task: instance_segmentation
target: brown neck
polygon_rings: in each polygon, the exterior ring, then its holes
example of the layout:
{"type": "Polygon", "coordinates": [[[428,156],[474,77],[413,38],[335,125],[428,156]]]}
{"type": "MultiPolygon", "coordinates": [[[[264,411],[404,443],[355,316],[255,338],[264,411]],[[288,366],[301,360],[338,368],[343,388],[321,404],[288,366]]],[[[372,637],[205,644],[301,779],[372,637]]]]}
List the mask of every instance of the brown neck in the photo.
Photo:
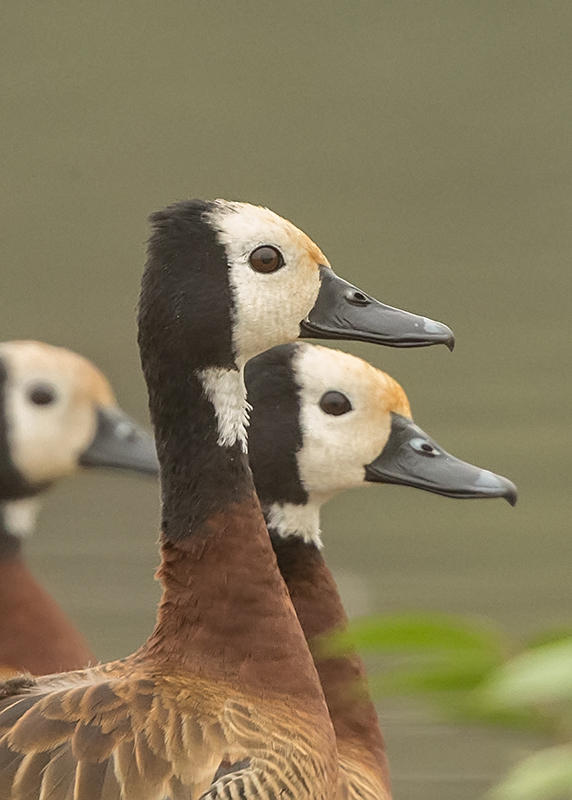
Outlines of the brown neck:
{"type": "Polygon", "coordinates": [[[167,663],[166,668],[233,684],[239,690],[261,694],[276,693],[302,698],[305,704],[318,708],[324,723],[329,726],[327,711],[315,667],[285,586],[278,569],[241,440],[246,410],[245,389],[233,338],[234,300],[229,281],[227,255],[214,230],[203,222],[204,204],[190,203],[173,207],[155,215],[139,305],[139,344],[161,469],[162,509],[162,563],[158,574],[164,588],[155,629],[138,656],[167,663]]]}
{"type": "Polygon", "coordinates": [[[343,657],[325,658],[319,656],[317,647],[313,643],[323,635],[346,627],[347,619],[335,581],[320,552],[315,546],[304,542],[301,538],[293,536],[285,538],[273,534],[272,539],[280,570],[285,581],[297,615],[314,656],[315,662],[339,745],[346,741],[365,749],[382,768],[386,769],[385,748],[375,709],[368,691],[365,667],[361,658],[355,652],[343,657]]]}
{"type": "Polygon", "coordinates": [[[95,663],[95,659],[84,640],[56,603],[38,583],[20,557],[0,559],[0,670],[28,671],[37,675],[77,669],[95,663]]]}
{"type": "Polygon", "coordinates": [[[174,668],[239,685],[246,691],[284,694],[325,709],[321,690],[315,669],[286,588],[279,571],[256,495],[252,492],[246,499],[209,517],[192,535],[178,541],[162,540],[162,562],[158,574],[164,589],[155,629],[143,650],[144,655],[167,662],[174,668]]]}

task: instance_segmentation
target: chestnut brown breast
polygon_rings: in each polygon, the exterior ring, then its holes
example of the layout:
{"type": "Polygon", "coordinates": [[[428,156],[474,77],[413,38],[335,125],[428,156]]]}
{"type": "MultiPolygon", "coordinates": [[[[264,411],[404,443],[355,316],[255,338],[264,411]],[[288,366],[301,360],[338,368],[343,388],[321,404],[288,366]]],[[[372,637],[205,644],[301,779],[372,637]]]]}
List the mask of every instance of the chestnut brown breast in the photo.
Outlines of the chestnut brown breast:
{"type": "Polygon", "coordinates": [[[3,674],[25,671],[40,675],[81,668],[95,662],[95,658],[83,638],[50,595],[38,583],[22,559],[17,556],[12,558],[0,560],[0,669],[3,674]]]}

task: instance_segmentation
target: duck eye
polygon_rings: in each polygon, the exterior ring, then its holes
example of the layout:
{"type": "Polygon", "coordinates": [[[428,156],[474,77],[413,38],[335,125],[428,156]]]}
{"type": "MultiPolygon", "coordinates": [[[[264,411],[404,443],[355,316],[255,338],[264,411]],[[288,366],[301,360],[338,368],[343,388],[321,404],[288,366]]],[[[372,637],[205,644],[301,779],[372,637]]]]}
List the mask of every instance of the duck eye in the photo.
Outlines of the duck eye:
{"type": "Polygon", "coordinates": [[[350,401],[345,395],[337,391],[327,391],[322,397],[320,401],[320,408],[326,413],[330,415],[338,416],[349,412],[352,408],[350,401]]]}
{"type": "Polygon", "coordinates": [[[440,455],[440,451],[436,448],[429,442],[421,438],[413,438],[409,443],[412,448],[423,455],[434,457],[440,455]]]}
{"type": "Polygon", "coordinates": [[[44,406],[52,404],[56,399],[57,395],[54,387],[48,384],[38,384],[29,388],[27,395],[28,399],[35,405],[44,406]]]}
{"type": "Polygon", "coordinates": [[[271,273],[276,271],[284,265],[284,260],[282,255],[279,250],[272,246],[267,245],[256,248],[250,255],[249,262],[254,270],[261,273],[271,273]]]}

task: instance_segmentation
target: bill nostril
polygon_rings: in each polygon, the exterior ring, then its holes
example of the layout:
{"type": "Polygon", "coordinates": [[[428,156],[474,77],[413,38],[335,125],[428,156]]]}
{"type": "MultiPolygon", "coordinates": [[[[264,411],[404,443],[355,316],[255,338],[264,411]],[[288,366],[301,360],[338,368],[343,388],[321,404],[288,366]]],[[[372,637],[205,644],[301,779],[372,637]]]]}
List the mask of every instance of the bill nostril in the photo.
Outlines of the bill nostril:
{"type": "Polygon", "coordinates": [[[345,294],[347,301],[355,305],[364,306],[368,305],[370,303],[370,299],[363,293],[356,289],[351,288],[345,294]]]}

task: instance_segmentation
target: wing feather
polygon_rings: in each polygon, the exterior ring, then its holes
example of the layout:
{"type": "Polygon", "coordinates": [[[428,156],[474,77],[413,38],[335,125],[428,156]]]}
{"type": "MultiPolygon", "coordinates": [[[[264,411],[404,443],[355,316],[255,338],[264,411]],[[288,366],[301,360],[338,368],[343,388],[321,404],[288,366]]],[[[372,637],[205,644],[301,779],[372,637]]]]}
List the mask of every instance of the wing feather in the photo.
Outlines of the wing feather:
{"type": "Polygon", "coordinates": [[[121,800],[121,787],[115,771],[114,759],[110,758],[107,763],[106,774],[101,793],[101,800],[121,800]]]}
{"type": "Polygon", "coordinates": [[[83,759],[98,762],[106,761],[112,753],[117,743],[118,738],[116,730],[105,732],[100,725],[94,722],[79,722],[75,727],[71,740],[72,754],[78,761],[83,759]]]}
{"type": "Polygon", "coordinates": [[[69,740],[73,734],[76,722],[72,720],[68,721],[51,719],[43,715],[40,704],[36,703],[24,713],[14,725],[8,734],[8,742],[13,749],[25,753],[51,750],[61,744],[69,740]]]}
{"type": "Polygon", "coordinates": [[[5,798],[10,798],[14,779],[23,760],[21,754],[15,752],[10,749],[4,739],[0,745],[0,797],[5,798]]]}
{"type": "Polygon", "coordinates": [[[102,792],[107,772],[108,765],[108,761],[98,762],[79,761],[75,771],[75,795],[83,800],[99,800],[102,796],[102,792]]]}
{"type": "Polygon", "coordinates": [[[169,800],[189,800],[189,790],[188,786],[183,785],[182,781],[177,776],[173,776],[169,782],[167,794],[169,800]]]}
{"type": "Polygon", "coordinates": [[[324,800],[321,788],[313,792],[313,780],[318,778],[317,787],[324,786],[321,776],[325,768],[315,741],[316,732],[313,726],[299,732],[294,742],[289,729],[289,708],[279,718],[247,700],[219,700],[207,680],[183,691],[177,681],[170,677],[153,681],[126,672],[124,665],[114,673],[112,665],[33,681],[21,678],[0,686],[0,800],[197,800],[291,800],[309,796],[324,800]]]}
{"type": "MultiPolygon", "coordinates": [[[[41,680],[34,684],[19,685],[15,682],[0,689],[0,797],[15,800],[118,800],[122,797],[146,800],[162,800],[174,771],[169,758],[170,747],[165,742],[165,732],[151,720],[154,706],[162,710],[162,704],[153,697],[153,683],[147,680],[131,681],[116,679],[93,671],[41,680]],[[150,742],[145,731],[147,723],[154,734],[150,742]]],[[[180,715],[171,707],[167,715],[175,732],[173,742],[182,749],[180,715]]]]}
{"type": "Polygon", "coordinates": [[[133,741],[121,741],[114,751],[115,765],[115,770],[124,793],[127,798],[134,798],[139,797],[143,798],[152,797],[150,793],[146,792],[145,782],[137,767],[134,751],[134,745],[133,741]]]}
{"type": "Polygon", "coordinates": [[[38,753],[30,753],[23,758],[13,781],[12,792],[11,798],[14,800],[27,800],[31,797],[39,797],[44,770],[48,764],[50,759],[50,753],[46,752],[40,752],[38,753]]]}
{"type": "Polygon", "coordinates": [[[160,787],[164,786],[166,782],[172,773],[172,765],[160,755],[153,751],[148,742],[144,732],[138,732],[136,736],[135,745],[135,756],[138,770],[147,785],[160,787]]]}
{"type": "Polygon", "coordinates": [[[18,721],[25,711],[31,708],[37,701],[37,697],[32,695],[21,697],[12,697],[5,701],[0,705],[0,709],[3,709],[0,718],[0,733],[8,731],[14,723],[18,721]]]}
{"type": "MultiPolygon", "coordinates": [[[[65,743],[52,752],[50,761],[44,771],[43,775],[42,790],[40,796],[40,800],[66,800],[73,798],[73,794],[75,779],[75,763],[70,749],[65,743]]],[[[2,769],[0,766],[0,774],[2,774],[2,769]]]]}

